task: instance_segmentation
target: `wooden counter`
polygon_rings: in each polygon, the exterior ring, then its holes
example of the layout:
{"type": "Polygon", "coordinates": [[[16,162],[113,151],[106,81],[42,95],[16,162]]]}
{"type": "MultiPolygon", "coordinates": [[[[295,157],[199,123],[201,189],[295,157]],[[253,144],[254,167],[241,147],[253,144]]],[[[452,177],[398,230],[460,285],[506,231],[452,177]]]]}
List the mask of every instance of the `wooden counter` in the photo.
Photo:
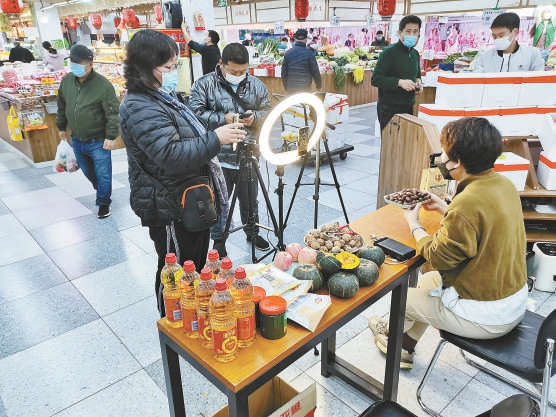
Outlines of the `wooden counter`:
{"type": "MultiPolygon", "coordinates": [[[[313,82],[311,91],[317,91],[337,93],[348,95],[349,106],[352,106],[376,102],[378,97],[378,89],[371,85],[372,70],[365,70],[363,82],[358,85],[354,85],[352,73],[346,73],[346,84],[342,90],[336,90],[334,83],[334,73],[321,74],[322,82],[322,88],[318,90],[313,82]]],[[[271,99],[273,94],[285,95],[286,93],[283,87],[282,79],[278,77],[264,77],[258,76],[258,78],[266,84],[271,99]]]]}

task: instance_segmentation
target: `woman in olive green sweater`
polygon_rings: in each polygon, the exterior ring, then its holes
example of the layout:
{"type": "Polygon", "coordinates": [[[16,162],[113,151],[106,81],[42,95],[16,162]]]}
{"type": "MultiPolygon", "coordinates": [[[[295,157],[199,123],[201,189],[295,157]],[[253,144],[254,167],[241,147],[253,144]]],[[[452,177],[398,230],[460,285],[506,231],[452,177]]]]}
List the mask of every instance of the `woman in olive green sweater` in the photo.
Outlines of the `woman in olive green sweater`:
{"type": "MultiPolygon", "coordinates": [[[[493,171],[494,162],[502,151],[502,138],[498,130],[484,118],[463,118],[448,124],[443,128],[440,140],[443,151],[439,167],[445,178],[458,180],[457,192],[449,206],[434,194],[431,202],[406,211],[405,216],[416,241],[419,252],[436,270],[423,275],[417,288],[410,288],[407,297],[401,367],[411,368],[414,347],[429,325],[466,337],[481,339],[495,338],[506,334],[520,322],[525,312],[527,300],[526,240],[519,194],[514,184],[507,178],[493,171]],[[438,210],[444,214],[439,231],[430,236],[419,222],[420,206],[427,210],[438,210]]],[[[368,323],[375,334],[375,343],[381,350],[386,351],[387,341],[387,326],[381,319],[371,318],[368,323]]]]}

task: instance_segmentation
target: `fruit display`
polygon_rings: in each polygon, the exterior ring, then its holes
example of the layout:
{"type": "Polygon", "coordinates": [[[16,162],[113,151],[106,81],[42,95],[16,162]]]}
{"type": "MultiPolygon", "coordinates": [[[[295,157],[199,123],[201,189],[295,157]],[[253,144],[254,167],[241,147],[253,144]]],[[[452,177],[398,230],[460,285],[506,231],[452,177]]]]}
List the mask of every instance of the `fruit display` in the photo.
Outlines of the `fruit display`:
{"type": "Polygon", "coordinates": [[[298,262],[301,264],[316,264],[316,259],[318,251],[315,250],[307,247],[303,247],[298,254],[298,262]]]}
{"type": "Polygon", "coordinates": [[[279,269],[283,271],[285,271],[291,267],[293,260],[292,255],[289,253],[285,251],[279,251],[275,256],[274,261],[273,261],[275,266],[279,269]]]}
{"type": "Polygon", "coordinates": [[[384,263],[385,257],[384,251],[380,247],[376,246],[363,246],[357,253],[358,258],[369,260],[373,262],[379,267],[384,263]]]}
{"type": "Polygon", "coordinates": [[[340,270],[342,266],[342,262],[333,255],[319,251],[317,255],[317,267],[322,271],[325,276],[329,276],[336,272],[340,270]]]}
{"type": "Polygon", "coordinates": [[[329,253],[337,254],[344,251],[353,253],[360,249],[364,244],[363,237],[349,228],[349,224],[341,227],[337,221],[331,224],[326,224],[317,229],[312,230],[305,236],[304,240],[306,245],[313,249],[329,253]]]}
{"type": "Polygon", "coordinates": [[[429,192],[422,191],[416,188],[405,188],[403,190],[386,195],[384,197],[385,202],[398,206],[405,209],[412,209],[419,203],[423,203],[431,201],[431,196],[429,192]]]}
{"type": "Polygon", "coordinates": [[[302,264],[295,268],[292,274],[296,279],[303,280],[308,280],[312,282],[310,292],[318,291],[324,285],[325,279],[323,273],[318,269],[316,265],[312,264],[302,264]]]}
{"type": "Polygon", "coordinates": [[[369,286],[376,282],[379,276],[379,268],[376,263],[367,259],[360,259],[359,265],[355,271],[360,286],[369,286]]]}
{"type": "Polygon", "coordinates": [[[303,247],[301,244],[297,243],[291,243],[286,246],[285,251],[289,253],[292,257],[293,262],[297,262],[299,253],[303,247]]]}
{"type": "Polygon", "coordinates": [[[359,281],[355,273],[346,271],[340,271],[331,275],[328,280],[328,287],[331,295],[341,298],[350,298],[354,296],[359,289],[359,281]]]}

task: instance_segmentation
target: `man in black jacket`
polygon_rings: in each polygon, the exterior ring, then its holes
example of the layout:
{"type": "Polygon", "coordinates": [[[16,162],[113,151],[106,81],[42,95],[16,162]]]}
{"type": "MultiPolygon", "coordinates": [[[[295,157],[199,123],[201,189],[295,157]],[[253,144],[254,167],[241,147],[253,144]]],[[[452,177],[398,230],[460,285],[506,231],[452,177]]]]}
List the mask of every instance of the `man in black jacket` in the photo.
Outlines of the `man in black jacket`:
{"type": "Polygon", "coordinates": [[[32,53],[29,49],[22,47],[19,42],[15,42],[13,47],[10,51],[9,58],[9,62],[14,62],[18,61],[22,62],[27,63],[34,61],[35,59],[32,53]]]}
{"type": "Polygon", "coordinates": [[[317,89],[321,89],[322,85],[322,81],[314,51],[306,46],[307,40],[307,30],[303,29],[298,29],[294,36],[295,42],[294,46],[285,53],[284,59],[281,72],[282,82],[285,89],[288,93],[310,92],[312,82],[314,79],[317,89]]]}
{"type": "MultiPolygon", "coordinates": [[[[192,86],[189,104],[196,114],[210,130],[233,123],[235,114],[242,114],[240,121],[247,133],[245,142],[256,143],[259,130],[270,107],[270,103],[268,91],[264,83],[255,77],[248,74],[249,54],[245,46],[238,43],[230,43],[223,50],[220,64],[215,71],[198,79],[192,86]]],[[[246,169],[239,177],[239,164],[246,155],[245,148],[239,145],[236,151],[231,145],[224,145],[218,155],[226,181],[229,197],[231,197],[234,186],[238,188],[238,198],[241,221],[247,227],[243,229],[249,242],[261,251],[269,248],[269,243],[259,235],[258,218],[258,185],[254,168],[250,167],[252,181],[248,181],[248,173],[246,169]],[[252,209],[255,225],[248,224],[250,205],[252,209]]],[[[227,255],[223,235],[225,227],[220,221],[211,228],[211,236],[214,241],[214,249],[218,250],[221,257],[227,255]]]]}
{"type": "Polygon", "coordinates": [[[184,37],[189,48],[201,54],[202,60],[202,67],[203,75],[214,71],[221,58],[221,54],[218,45],[220,38],[218,33],[213,30],[209,30],[204,44],[201,44],[194,41],[189,33],[187,24],[184,22],[181,26],[184,37]]]}

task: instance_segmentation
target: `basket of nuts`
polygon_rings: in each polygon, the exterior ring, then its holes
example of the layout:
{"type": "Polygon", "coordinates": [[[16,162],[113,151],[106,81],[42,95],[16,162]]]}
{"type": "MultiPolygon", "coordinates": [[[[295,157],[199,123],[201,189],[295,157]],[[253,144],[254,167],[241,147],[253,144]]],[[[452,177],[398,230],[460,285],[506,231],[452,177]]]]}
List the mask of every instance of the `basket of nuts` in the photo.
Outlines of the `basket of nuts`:
{"type": "Polygon", "coordinates": [[[317,229],[312,230],[305,235],[304,240],[305,244],[313,249],[328,253],[336,254],[345,251],[353,253],[359,250],[365,243],[363,237],[359,234],[351,229],[348,225],[340,226],[338,222],[324,225],[317,229]]]}
{"type": "Polygon", "coordinates": [[[422,191],[416,188],[407,188],[400,191],[386,195],[384,197],[385,202],[405,209],[413,209],[419,203],[427,203],[432,200],[431,196],[429,192],[422,191]]]}

